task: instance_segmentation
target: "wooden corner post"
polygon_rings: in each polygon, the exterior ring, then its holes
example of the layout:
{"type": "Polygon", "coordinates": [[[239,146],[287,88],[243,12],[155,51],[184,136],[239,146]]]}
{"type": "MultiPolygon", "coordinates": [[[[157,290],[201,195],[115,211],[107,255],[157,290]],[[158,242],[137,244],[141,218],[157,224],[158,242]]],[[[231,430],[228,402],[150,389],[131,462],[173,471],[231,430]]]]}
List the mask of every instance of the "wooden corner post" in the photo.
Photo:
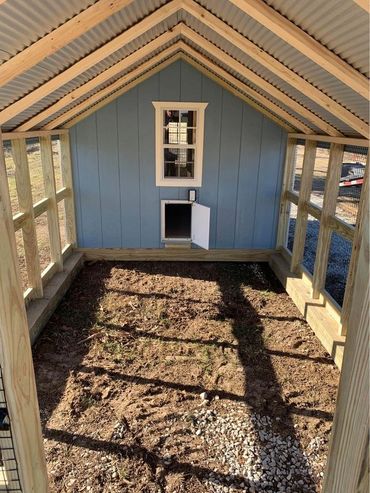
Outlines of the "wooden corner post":
{"type": "Polygon", "coordinates": [[[287,144],[282,187],[281,194],[280,209],[278,221],[277,248],[285,246],[288,233],[289,226],[290,204],[286,199],[286,193],[291,189],[295,165],[296,153],[296,138],[288,138],[287,144]]]}
{"type": "Polygon", "coordinates": [[[64,133],[59,136],[60,140],[61,160],[62,177],[64,186],[69,189],[69,193],[65,200],[66,233],[67,239],[67,243],[75,247],[77,242],[74,195],[72,167],[69,135],[68,133],[64,133]]]}
{"type": "Polygon", "coordinates": [[[7,401],[7,412],[9,416],[16,460],[18,466],[23,493],[48,493],[46,466],[41,429],[30,342],[27,319],[21,286],[8,186],[3,152],[2,139],[0,130],[0,236],[1,240],[0,273],[0,364],[2,371],[4,389],[7,401]]]}
{"type": "Polygon", "coordinates": [[[368,493],[369,487],[368,453],[369,431],[369,307],[369,261],[369,197],[367,193],[364,199],[364,212],[362,224],[362,232],[353,284],[353,293],[348,323],[347,337],[344,352],[344,356],[331,441],[324,484],[323,493],[368,493]]]}

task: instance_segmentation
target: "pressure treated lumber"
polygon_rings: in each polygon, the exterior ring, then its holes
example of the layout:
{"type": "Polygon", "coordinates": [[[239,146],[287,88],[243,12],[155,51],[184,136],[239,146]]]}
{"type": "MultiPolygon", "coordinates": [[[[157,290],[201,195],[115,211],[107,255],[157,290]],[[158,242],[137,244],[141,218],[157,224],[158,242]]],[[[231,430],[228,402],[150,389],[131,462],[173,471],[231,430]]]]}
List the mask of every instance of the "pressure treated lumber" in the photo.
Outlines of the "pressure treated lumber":
{"type": "Polygon", "coordinates": [[[34,218],[34,211],[30,178],[27,154],[26,143],[24,139],[20,139],[12,142],[12,152],[15,168],[15,178],[20,212],[26,214],[26,219],[23,223],[22,227],[22,231],[26,264],[29,286],[34,289],[34,293],[36,297],[42,297],[43,292],[42,287],[40,263],[35,223],[34,218]]]}
{"type": "Polygon", "coordinates": [[[290,205],[286,197],[286,193],[291,190],[293,182],[293,176],[295,167],[296,155],[296,139],[289,137],[287,143],[286,154],[284,166],[284,171],[280,203],[277,238],[277,248],[286,245],[290,215],[290,205]]]}
{"type": "Polygon", "coordinates": [[[51,262],[54,263],[59,271],[63,270],[63,264],[61,248],[61,242],[59,226],[58,210],[56,196],[55,176],[54,169],[51,138],[50,136],[42,136],[40,140],[41,161],[42,165],[45,195],[48,200],[47,216],[48,218],[48,226],[50,245],[51,262]]]}
{"type": "Polygon", "coordinates": [[[76,122],[94,112],[101,107],[100,104],[105,105],[138,84],[161,70],[177,59],[174,54],[178,50],[176,45],[172,45],[138,67],[122,77],[118,79],[110,85],[103,88],[92,95],[53,120],[44,127],[46,130],[62,124],[67,128],[75,124],[76,122]],[[163,60],[167,56],[172,58],[163,60]],[[67,125],[63,124],[68,121],[67,125]]]}
{"type": "Polygon", "coordinates": [[[79,14],[75,16],[15,55],[1,65],[0,78],[0,86],[4,85],[19,75],[62,48],[66,45],[92,28],[113,14],[129,5],[134,0],[100,0],[95,3],[79,14]]]}
{"type": "Polygon", "coordinates": [[[39,130],[23,132],[14,131],[10,132],[4,132],[3,135],[3,141],[8,140],[24,139],[31,138],[39,137],[49,135],[61,135],[65,133],[69,133],[67,129],[53,129],[55,130],[47,131],[39,130]]]}
{"type": "Polygon", "coordinates": [[[366,194],[366,205],[364,209],[361,238],[354,282],[353,299],[350,312],[342,370],[339,386],[337,401],[326,472],[324,480],[323,493],[368,493],[369,489],[368,449],[369,445],[369,328],[370,324],[369,315],[370,311],[369,300],[370,296],[369,287],[369,198],[366,194]]]}
{"type": "Polygon", "coordinates": [[[127,44],[140,36],[177,11],[180,4],[180,0],[174,0],[164,5],[135,25],[128,29],[85,57],[26,95],[0,112],[0,125],[4,123],[42,99],[81,74],[127,44]]]}
{"type": "Polygon", "coordinates": [[[353,0],[356,4],[368,13],[370,13],[370,2],[367,0],[353,0]]]}
{"type": "Polygon", "coordinates": [[[312,134],[313,135],[294,133],[290,133],[288,136],[293,138],[307,140],[313,140],[317,142],[335,143],[340,144],[357,146],[362,147],[370,147],[370,141],[367,139],[358,138],[350,137],[336,137],[324,135],[320,135],[312,134]]]}
{"type": "Polygon", "coordinates": [[[64,134],[60,136],[60,148],[61,156],[60,154],[62,177],[63,183],[68,192],[68,196],[65,197],[64,202],[66,229],[66,240],[69,245],[76,246],[77,239],[76,228],[75,205],[73,182],[72,163],[71,158],[69,134],[64,134]]]}
{"type": "Polygon", "coordinates": [[[223,21],[193,0],[183,0],[183,4],[186,11],[210,29],[218,34],[263,66],[310,99],[337,118],[344,122],[359,133],[367,137],[369,136],[369,125],[351,112],[335,101],[295,72],[280,62],[223,21]]]}
{"type": "Polygon", "coordinates": [[[80,86],[59,99],[58,101],[36,115],[18,127],[16,131],[26,131],[37,125],[77,100],[111,79],[122,72],[133,64],[146,57],[151,53],[174,39],[179,34],[177,26],[171,31],[165,32],[150,42],[110,67],[80,86]]]}
{"type": "Polygon", "coordinates": [[[291,271],[296,272],[303,259],[306,238],[306,234],[308,215],[305,205],[309,200],[311,194],[313,177],[316,155],[316,147],[317,145],[315,141],[306,141],[305,146],[302,171],[301,175],[299,197],[298,202],[297,215],[294,234],[294,240],[291,263],[291,271]]]}
{"type": "Polygon", "coordinates": [[[369,100],[369,88],[367,78],[343,60],[285,17],[261,0],[229,0],[240,9],[248,16],[254,19],[264,27],[272,32],[294,48],[356,92],[365,98],[369,100]]]}
{"type": "Polygon", "coordinates": [[[254,262],[261,262],[268,261],[270,257],[275,251],[271,249],[213,249],[209,250],[197,249],[164,248],[154,249],[145,248],[137,249],[121,249],[81,248],[77,248],[76,251],[84,254],[86,260],[97,260],[126,261],[130,260],[151,261],[218,261],[245,262],[249,261],[254,262]]]}
{"type": "Polygon", "coordinates": [[[7,179],[0,131],[0,227],[1,249],[0,274],[0,361],[9,415],[12,426],[12,432],[15,451],[23,491],[29,493],[48,493],[46,463],[44,453],[32,358],[27,321],[21,286],[7,179]]]}
{"type": "Polygon", "coordinates": [[[342,144],[331,144],[328,168],[325,186],[323,204],[317,246],[314,269],[312,290],[313,289],[312,295],[314,299],[318,298],[322,289],[324,288],[325,283],[332,230],[329,226],[329,219],[335,215],[336,206],[339,189],[339,185],[343,160],[344,148],[342,144]]]}
{"type": "Polygon", "coordinates": [[[228,67],[247,79],[249,81],[253,83],[283,104],[315,125],[323,131],[332,136],[341,136],[342,134],[332,126],[291,98],[280,90],[235,59],[187,26],[183,25],[181,29],[182,35],[190,40],[190,41],[224,62],[228,67]]]}
{"type": "Polygon", "coordinates": [[[352,251],[350,263],[348,271],[346,286],[342,308],[342,335],[346,335],[348,326],[351,309],[354,301],[354,285],[357,266],[359,259],[361,245],[363,241],[363,236],[365,229],[364,221],[366,220],[366,214],[369,207],[369,154],[367,160],[363,185],[362,186],[360,201],[357,216],[356,226],[352,246],[352,251]]]}
{"type": "Polygon", "coordinates": [[[245,101],[250,105],[286,129],[290,127],[286,123],[296,128],[301,128],[302,131],[309,132],[310,130],[308,126],[276,104],[241,81],[203,55],[201,52],[182,42],[178,42],[183,52],[183,59],[208,77],[214,80],[220,85],[225,88],[230,92],[245,101]]]}

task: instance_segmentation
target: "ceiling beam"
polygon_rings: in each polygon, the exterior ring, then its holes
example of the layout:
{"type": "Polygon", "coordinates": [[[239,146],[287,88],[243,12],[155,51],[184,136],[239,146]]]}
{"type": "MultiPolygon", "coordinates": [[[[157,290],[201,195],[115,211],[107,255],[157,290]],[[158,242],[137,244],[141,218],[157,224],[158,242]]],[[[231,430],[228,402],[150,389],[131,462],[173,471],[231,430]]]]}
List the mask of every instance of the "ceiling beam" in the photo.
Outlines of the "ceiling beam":
{"type": "MultiPolygon", "coordinates": [[[[126,75],[118,81],[98,92],[45,126],[44,129],[49,129],[60,126],[68,120],[67,128],[71,126],[95,111],[108,102],[116,98],[124,92],[132,88],[136,78],[160,59],[171,54],[174,50],[181,50],[187,54],[186,60],[194,65],[195,63],[191,56],[195,57],[219,74],[219,77],[207,70],[207,75],[221,83],[228,90],[289,131],[292,128],[299,128],[306,133],[312,133],[311,129],[265,98],[257,93],[222,69],[211,62],[198,52],[180,40],[176,44],[165,50],[126,75]],[[266,107],[272,109],[269,111],[262,107],[245,94],[250,94],[250,96],[265,104],[266,107]],[[112,91],[116,91],[121,85],[126,84],[123,88],[112,94],[112,91]],[[286,119],[292,125],[288,125],[283,121],[286,119]],[[275,116],[274,112],[282,118],[281,120],[275,116]],[[221,79],[222,76],[226,81],[221,79]],[[236,86],[240,91],[235,89],[236,86]]],[[[201,65],[197,63],[196,68],[200,69],[201,65]]]]}
{"type": "Polygon", "coordinates": [[[167,43],[177,37],[180,33],[179,27],[175,25],[175,28],[162,34],[141,48],[129,55],[84,84],[73,90],[53,104],[30,119],[18,127],[16,131],[26,131],[34,127],[47,119],[51,116],[85,95],[118,74],[127,69],[132,65],[147,56],[155,50],[161,48],[167,43]]]}
{"type": "Polygon", "coordinates": [[[164,5],[148,16],[107,43],[37,88],[0,112],[0,126],[15,116],[72,80],[110,55],[149,30],[171,15],[177,12],[181,4],[181,0],[174,0],[164,5]]]}
{"type": "Polygon", "coordinates": [[[369,125],[358,117],[311,84],[302,77],[270,55],[216,16],[192,0],[183,0],[184,8],[187,12],[229,42],[290,85],[337,118],[365,137],[369,137],[369,125]]]}
{"type": "Polygon", "coordinates": [[[77,38],[113,14],[129,5],[134,0],[100,0],[89,7],[49,33],[15,55],[1,65],[0,78],[0,86],[4,85],[16,77],[77,38]]]}
{"type": "Polygon", "coordinates": [[[369,13],[370,13],[370,4],[369,0],[354,0],[355,3],[364,10],[369,13]]]}
{"type": "Polygon", "coordinates": [[[41,128],[44,130],[51,130],[63,124],[67,121],[94,105],[104,98],[108,99],[112,95],[114,100],[117,96],[117,91],[123,86],[130,83],[135,78],[142,77],[144,73],[160,63],[166,58],[170,57],[179,51],[176,43],[164,50],[123,76],[118,79],[111,84],[105,87],[69,109],[41,128]]]}
{"type": "Polygon", "coordinates": [[[336,136],[341,136],[342,134],[332,126],[291,98],[280,90],[236,60],[219,48],[185,25],[181,29],[181,33],[192,42],[204,49],[214,57],[227,64],[227,66],[234,70],[249,81],[256,85],[283,104],[303,117],[329,135],[336,136]]]}
{"type": "Polygon", "coordinates": [[[301,128],[304,133],[312,133],[311,129],[303,123],[280,107],[254,90],[203,55],[197,50],[184,43],[182,47],[184,54],[184,59],[207,76],[214,80],[236,96],[242,99],[269,118],[285,128],[288,126],[284,122],[288,123],[290,127],[301,128]]]}
{"type": "Polygon", "coordinates": [[[252,18],[271,31],[286,42],[356,92],[368,100],[370,99],[369,90],[369,84],[367,78],[315,39],[264,2],[263,0],[229,0],[236,6],[247,15],[252,18]]]}

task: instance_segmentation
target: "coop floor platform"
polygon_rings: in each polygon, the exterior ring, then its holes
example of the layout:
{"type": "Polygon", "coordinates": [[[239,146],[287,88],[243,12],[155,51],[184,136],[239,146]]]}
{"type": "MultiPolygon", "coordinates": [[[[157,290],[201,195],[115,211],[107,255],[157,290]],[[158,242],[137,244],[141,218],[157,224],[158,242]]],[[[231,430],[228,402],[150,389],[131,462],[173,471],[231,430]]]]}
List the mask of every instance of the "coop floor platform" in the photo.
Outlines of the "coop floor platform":
{"type": "Polygon", "coordinates": [[[266,264],[145,262],[87,262],[47,325],[34,347],[34,358],[51,492],[186,492],[191,493],[237,491],[280,491],[303,492],[319,492],[335,404],[339,371],[266,264]]]}

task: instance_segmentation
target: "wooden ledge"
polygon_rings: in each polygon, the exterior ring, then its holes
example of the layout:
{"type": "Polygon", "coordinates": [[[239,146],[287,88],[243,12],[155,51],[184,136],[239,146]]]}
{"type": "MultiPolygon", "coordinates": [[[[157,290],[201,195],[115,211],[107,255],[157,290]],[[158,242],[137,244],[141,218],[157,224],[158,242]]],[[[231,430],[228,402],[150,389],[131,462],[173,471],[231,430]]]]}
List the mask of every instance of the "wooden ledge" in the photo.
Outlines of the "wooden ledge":
{"type": "Polygon", "coordinates": [[[312,289],[301,275],[296,275],[290,272],[289,265],[280,252],[271,256],[269,264],[271,268],[282,284],[292,300],[298,308],[324,347],[333,358],[337,366],[341,369],[345,341],[345,337],[340,336],[340,324],[339,320],[333,317],[331,312],[323,300],[316,300],[311,298],[312,289]]]}

